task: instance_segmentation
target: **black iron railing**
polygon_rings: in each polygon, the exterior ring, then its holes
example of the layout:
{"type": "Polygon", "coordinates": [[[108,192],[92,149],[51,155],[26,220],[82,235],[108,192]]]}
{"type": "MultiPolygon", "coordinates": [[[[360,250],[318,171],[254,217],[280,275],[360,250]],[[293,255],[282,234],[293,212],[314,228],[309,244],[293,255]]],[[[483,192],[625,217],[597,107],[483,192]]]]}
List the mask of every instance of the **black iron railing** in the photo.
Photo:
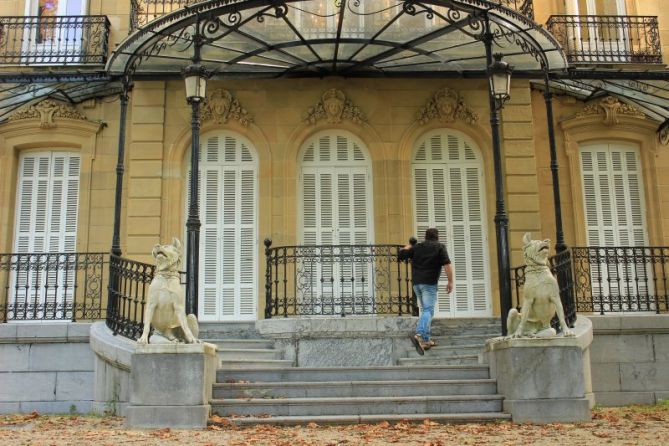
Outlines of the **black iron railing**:
{"type": "Polygon", "coordinates": [[[0,322],[24,320],[93,320],[103,318],[105,311],[103,297],[105,266],[108,262],[108,253],[29,253],[25,254],[9,253],[0,255],[0,285],[4,291],[0,301],[0,322]]]}
{"type": "Polygon", "coordinates": [[[550,17],[547,23],[548,29],[560,43],[570,63],[601,64],[634,63],[662,63],[662,57],[659,30],[657,17],[645,16],[614,16],[560,15],[550,17]]]}
{"type": "Polygon", "coordinates": [[[613,312],[648,312],[663,313],[669,311],[669,247],[577,247],[571,249],[574,275],[574,291],[578,312],[593,312],[603,314],[613,312]]]}
{"type": "MultiPolygon", "coordinates": [[[[574,278],[572,268],[571,252],[568,249],[549,258],[549,264],[552,272],[557,279],[559,288],[560,296],[567,324],[572,327],[576,319],[576,305],[574,293],[574,278]]],[[[523,266],[512,268],[512,280],[515,285],[512,300],[512,306],[519,310],[524,297],[525,271],[525,264],[523,266]]],[[[557,317],[552,320],[552,325],[555,329],[559,329],[559,321],[557,317]]]]}
{"type": "MultiPolygon", "coordinates": [[[[201,0],[131,0],[130,29],[134,30],[145,25],[151,21],[164,15],[182,8],[203,1],[201,0]]],[[[533,20],[534,18],[533,0],[493,0],[491,1],[517,11],[533,20]]],[[[398,2],[398,7],[402,6],[398,2]]],[[[382,8],[375,8],[377,10],[382,8]]]]}
{"type": "Polygon", "coordinates": [[[164,15],[182,8],[202,1],[203,0],[131,0],[130,29],[134,30],[145,25],[155,19],[164,15]]]}
{"type": "Polygon", "coordinates": [[[492,0],[493,3],[502,4],[500,5],[505,6],[518,12],[533,20],[534,20],[534,15],[533,0],[492,0]]]}
{"type": "Polygon", "coordinates": [[[115,335],[119,334],[133,340],[137,340],[143,331],[143,314],[149,287],[154,275],[155,265],[134,261],[110,254],[109,272],[108,301],[106,323],[115,335]]]}
{"type": "Polygon", "coordinates": [[[0,17],[0,64],[11,65],[103,65],[107,62],[109,32],[110,24],[106,16],[58,16],[48,17],[28,16],[20,17],[0,17]]]}
{"type": "Polygon", "coordinates": [[[309,315],[413,315],[418,313],[412,290],[409,263],[398,260],[400,245],[335,245],[271,247],[271,241],[266,240],[266,297],[265,318],[278,316],[283,317],[309,315]]]}

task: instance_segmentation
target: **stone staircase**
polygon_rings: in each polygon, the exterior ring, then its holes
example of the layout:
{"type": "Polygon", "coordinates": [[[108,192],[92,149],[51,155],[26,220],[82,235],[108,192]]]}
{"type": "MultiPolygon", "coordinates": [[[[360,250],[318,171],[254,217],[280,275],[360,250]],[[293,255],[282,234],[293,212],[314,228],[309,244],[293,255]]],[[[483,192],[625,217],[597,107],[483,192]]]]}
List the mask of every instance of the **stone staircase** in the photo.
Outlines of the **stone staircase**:
{"type": "Polygon", "coordinates": [[[483,352],[486,339],[502,335],[499,319],[487,318],[477,318],[475,319],[434,319],[432,326],[432,338],[437,345],[425,352],[425,356],[420,356],[408,341],[404,355],[398,361],[398,365],[472,365],[479,364],[479,355],[483,352]]]}
{"type": "Polygon", "coordinates": [[[396,366],[376,367],[293,367],[292,361],[283,360],[283,353],[273,348],[272,342],[261,339],[253,333],[252,327],[238,332],[215,330],[204,331],[210,341],[218,345],[221,363],[213,389],[212,412],[240,424],[355,423],[400,420],[422,420],[427,418],[442,422],[467,422],[505,420],[511,417],[502,412],[502,397],[497,394],[496,382],[490,378],[488,365],[479,364],[478,357],[487,338],[499,335],[499,320],[485,319],[466,320],[435,320],[433,331],[439,346],[429,350],[424,357],[417,356],[408,338],[406,350],[396,366]]]}
{"type": "Polygon", "coordinates": [[[293,367],[293,361],[283,359],[285,354],[282,350],[275,348],[273,341],[260,338],[254,327],[254,322],[244,323],[237,322],[222,324],[201,324],[200,331],[200,340],[217,345],[217,351],[220,362],[219,367],[234,369],[259,368],[278,368],[293,367]]]}

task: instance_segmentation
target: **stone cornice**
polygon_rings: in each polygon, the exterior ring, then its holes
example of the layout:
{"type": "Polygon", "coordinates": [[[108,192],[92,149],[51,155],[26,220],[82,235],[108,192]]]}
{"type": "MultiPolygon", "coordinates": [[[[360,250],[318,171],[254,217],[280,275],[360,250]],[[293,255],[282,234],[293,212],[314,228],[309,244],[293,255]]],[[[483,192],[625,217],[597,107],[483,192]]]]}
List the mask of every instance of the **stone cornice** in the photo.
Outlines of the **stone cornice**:
{"type": "Polygon", "coordinates": [[[432,120],[437,120],[444,123],[449,123],[458,120],[462,120],[468,124],[472,124],[478,120],[480,116],[467,106],[462,97],[457,91],[445,87],[438,90],[428,102],[424,106],[419,109],[416,120],[421,124],[425,124],[432,120]]]}
{"type": "Polygon", "coordinates": [[[326,91],[322,94],[321,99],[315,106],[309,107],[304,117],[304,121],[314,126],[319,120],[324,119],[330,124],[337,124],[344,120],[349,120],[356,124],[367,123],[367,118],[364,113],[347,98],[343,91],[334,88],[326,91]]]}
{"type": "Polygon", "coordinates": [[[222,89],[217,89],[212,91],[208,94],[202,110],[201,121],[213,121],[219,124],[226,123],[230,120],[237,120],[242,126],[246,127],[255,120],[253,115],[249,114],[246,109],[242,107],[238,99],[234,98],[228,90],[222,89]]]}

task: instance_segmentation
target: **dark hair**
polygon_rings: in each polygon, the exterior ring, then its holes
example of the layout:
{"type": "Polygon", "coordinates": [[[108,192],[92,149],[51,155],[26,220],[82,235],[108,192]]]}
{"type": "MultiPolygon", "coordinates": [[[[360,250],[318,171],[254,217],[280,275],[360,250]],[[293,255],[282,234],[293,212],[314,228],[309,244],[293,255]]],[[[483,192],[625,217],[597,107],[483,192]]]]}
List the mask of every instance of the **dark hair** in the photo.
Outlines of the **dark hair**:
{"type": "Polygon", "coordinates": [[[426,231],[425,236],[425,240],[429,240],[438,241],[439,239],[439,234],[437,229],[435,228],[428,228],[426,231]]]}

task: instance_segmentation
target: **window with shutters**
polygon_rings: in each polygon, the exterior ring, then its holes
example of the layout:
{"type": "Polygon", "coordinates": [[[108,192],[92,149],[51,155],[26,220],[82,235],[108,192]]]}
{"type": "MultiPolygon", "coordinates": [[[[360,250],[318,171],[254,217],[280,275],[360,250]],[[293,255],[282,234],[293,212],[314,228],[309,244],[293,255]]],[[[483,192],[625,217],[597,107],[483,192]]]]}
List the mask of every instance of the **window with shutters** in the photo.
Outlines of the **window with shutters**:
{"type": "MultiPolygon", "coordinates": [[[[77,227],[79,199],[80,156],[76,153],[55,152],[26,152],[20,157],[17,187],[14,238],[14,252],[19,254],[36,253],[76,253],[77,227]]],[[[10,302],[17,304],[28,304],[42,309],[31,314],[39,320],[43,317],[40,311],[47,311],[58,318],[62,317],[59,309],[71,306],[75,287],[74,265],[51,265],[47,274],[47,264],[28,265],[10,278],[10,302]]]]}
{"type": "MultiPolygon", "coordinates": [[[[300,196],[302,205],[300,219],[302,245],[367,245],[373,243],[373,226],[371,194],[371,170],[369,158],[363,143],[349,133],[338,131],[331,131],[314,136],[306,142],[301,152],[300,196]]],[[[303,282],[304,286],[298,296],[302,305],[312,305],[317,308],[314,313],[339,314],[347,310],[341,307],[356,298],[367,297],[373,295],[372,265],[362,262],[340,262],[323,259],[316,264],[301,265],[297,275],[303,282]]]]}
{"type": "Polygon", "coordinates": [[[445,294],[445,273],[441,276],[435,316],[484,317],[491,316],[487,235],[483,165],[479,151],[472,142],[460,133],[449,130],[441,130],[430,133],[418,141],[413,157],[414,221],[417,238],[422,239],[427,228],[434,227],[439,230],[440,240],[446,246],[453,265],[456,286],[450,295],[445,294]]]}
{"type": "MultiPolygon", "coordinates": [[[[588,247],[623,247],[646,246],[648,239],[645,218],[645,207],[641,166],[638,147],[623,143],[602,143],[582,146],[580,150],[587,238],[588,247]]],[[[616,298],[632,290],[637,290],[641,296],[653,291],[645,284],[652,284],[652,278],[646,277],[652,273],[652,265],[641,268],[628,264],[592,262],[590,268],[592,290],[594,294],[616,298]],[[636,277],[642,273],[645,277],[636,277]]]]}
{"type": "Polygon", "coordinates": [[[249,142],[239,136],[225,132],[203,135],[200,158],[200,216],[201,222],[200,237],[199,318],[204,321],[255,320],[257,311],[257,252],[258,248],[257,225],[257,162],[255,150],[249,142]]]}

